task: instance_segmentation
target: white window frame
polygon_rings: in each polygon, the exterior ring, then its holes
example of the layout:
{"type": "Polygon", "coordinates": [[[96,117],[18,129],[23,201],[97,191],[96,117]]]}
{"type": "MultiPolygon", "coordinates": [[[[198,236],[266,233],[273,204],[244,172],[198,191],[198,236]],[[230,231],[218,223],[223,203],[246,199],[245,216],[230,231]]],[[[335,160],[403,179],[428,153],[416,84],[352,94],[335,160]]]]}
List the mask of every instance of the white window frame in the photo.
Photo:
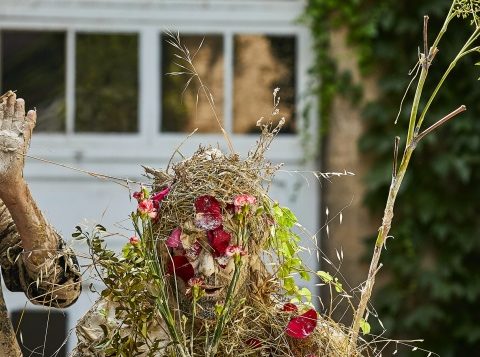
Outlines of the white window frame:
{"type": "MultiPolygon", "coordinates": [[[[161,91],[160,60],[161,56],[160,35],[163,30],[170,29],[186,33],[203,35],[218,34],[224,37],[224,123],[226,131],[231,135],[236,150],[244,155],[257,139],[255,135],[232,133],[233,93],[233,35],[240,34],[293,35],[296,39],[296,118],[298,128],[302,128],[304,100],[308,82],[307,73],[311,63],[310,37],[307,29],[296,22],[303,8],[303,1],[166,1],[160,2],[125,0],[102,0],[98,1],[76,0],[45,0],[21,4],[11,0],[3,0],[0,6],[0,30],[66,31],[66,133],[37,133],[32,144],[32,155],[66,161],[93,161],[112,156],[124,160],[165,161],[172,152],[164,149],[175,147],[186,137],[185,133],[160,133],[161,91]],[[75,41],[77,33],[129,33],[138,35],[139,60],[138,133],[74,133],[75,99],[75,41]]],[[[300,134],[279,135],[268,155],[273,161],[296,162],[303,156],[300,134]]],[[[197,134],[188,140],[193,147],[207,143],[226,145],[218,134],[197,134]]],[[[310,117],[310,131],[316,132],[315,120],[310,117]]]]}

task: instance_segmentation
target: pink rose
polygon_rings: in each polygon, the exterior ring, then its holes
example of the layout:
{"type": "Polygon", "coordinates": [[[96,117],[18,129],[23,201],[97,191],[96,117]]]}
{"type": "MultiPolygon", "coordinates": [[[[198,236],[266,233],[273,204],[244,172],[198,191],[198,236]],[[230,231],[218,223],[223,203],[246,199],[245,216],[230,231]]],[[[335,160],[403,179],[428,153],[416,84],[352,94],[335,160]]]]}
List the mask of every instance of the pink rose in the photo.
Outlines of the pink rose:
{"type": "Polygon", "coordinates": [[[135,245],[139,243],[140,241],[140,239],[136,236],[131,236],[129,240],[130,244],[135,245]]]}
{"type": "Polygon", "coordinates": [[[238,195],[234,198],[234,202],[235,212],[239,212],[242,206],[253,205],[256,203],[256,199],[254,196],[247,194],[240,194],[242,195],[238,195]]]}

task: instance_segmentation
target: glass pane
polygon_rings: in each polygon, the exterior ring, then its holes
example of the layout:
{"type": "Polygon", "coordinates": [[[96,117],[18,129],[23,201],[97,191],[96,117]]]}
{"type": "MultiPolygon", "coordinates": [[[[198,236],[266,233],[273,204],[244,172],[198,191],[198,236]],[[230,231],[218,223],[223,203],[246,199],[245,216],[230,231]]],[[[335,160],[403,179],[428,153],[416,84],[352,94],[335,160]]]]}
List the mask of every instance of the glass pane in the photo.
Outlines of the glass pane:
{"type": "Polygon", "coordinates": [[[265,121],[270,120],[273,107],[273,92],[276,87],[280,88],[278,95],[280,97],[279,112],[272,120],[277,123],[284,116],[286,121],[281,133],[295,133],[295,102],[296,90],[295,86],[296,46],[296,40],[294,36],[239,35],[238,35],[234,39],[234,85],[233,114],[234,120],[233,127],[235,133],[254,133],[260,131],[256,125],[258,118],[264,117],[265,121]]]}
{"type": "Polygon", "coordinates": [[[2,65],[1,72],[2,81],[1,86],[2,93],[10,89],[17,90],[17,96],[25,99],[28,109],[37,108],[38,119],[35,131],[54,132],[60,132],[65,130],[65,32],[15,31],[2,31],[1,42],[2,65]]]}
{"type": "MultiPolygon", "coordinates": [[[[172,39],[164,34],[161,41],[162,51],[162,92],[162,111],[161,130],[165,132],[191,132],[198,127],[198,132],[209,133],[220,131],[212,110],[205,95],[195,77],[187,86],[190,77],[188,74],[176,75],[170,73],[186,71],[175,63],[186,66],[186,62],[174,55],[182,55],[179,50],[166,42],[172,39]]],[[[224,94],[223,85],[224,75],[223,40],[221,35],[214,35],[202,36],[196,35],[180,35],[181,42],[190,52],[193,58],[193,63],[203,83],[210,91],[213,97],[215,105],[215,110],[220,121],[223,122],[223,104],[224,94]]]]}
{"type": "Polygon", "coordinates": [[[77,34],[76,43],[76,72],[75,131],[80,132],[136,132],[138,127],[137,120],[138,96],[138,54],[137,35],[125,34],[77,34]]]}
{"type": "Polygon", "coordinates": [[[65,342],[67,335],[67,324],[68,314],[62,311],[51,309],[43,310],[16,310],[12,312],[12,323],[15,328],[18,328],[17,338],[22,350],[24,356],[47,356],[66,357],[66,347],[65,342]]]}

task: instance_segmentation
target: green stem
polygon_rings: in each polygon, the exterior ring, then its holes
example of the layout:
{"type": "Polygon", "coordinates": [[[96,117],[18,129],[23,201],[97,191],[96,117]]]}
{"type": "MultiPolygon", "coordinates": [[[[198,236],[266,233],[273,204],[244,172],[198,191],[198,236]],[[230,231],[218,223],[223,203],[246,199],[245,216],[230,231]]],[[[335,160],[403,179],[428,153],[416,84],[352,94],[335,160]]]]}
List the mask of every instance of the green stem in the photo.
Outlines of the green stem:
{"type": "Polygon", "coordinates": [[[215,355],[218,343],[223,331],[227,318],[227,313],[229,313],[230,308],[232,304],[232,296],[235,288],[237,284],[241,269],[242,261],[240,260],[235,263],[235,268],[233,277],[231,282],[228,288],[224,306],[220,316],[217,321],[214,331],[212,339],[209,343],[206,352],[206,356],[210,357],[215,355]]]}
{"type": "Polygon", "coordinates": [[[461,49],[456,56],[442,76],[426,104],[421,114],[416,126],[415,130],[417,134],[420,129],[426,115],[432,103],[438,92],[441,88],[444,82],[450,73],[454,68],[459,60],[465,55],[474,51],[477,47],[472,49],[468,49],[472,44],[480,35],[480,30],[476,29],[469,38],[465,44],[461,49]]]}

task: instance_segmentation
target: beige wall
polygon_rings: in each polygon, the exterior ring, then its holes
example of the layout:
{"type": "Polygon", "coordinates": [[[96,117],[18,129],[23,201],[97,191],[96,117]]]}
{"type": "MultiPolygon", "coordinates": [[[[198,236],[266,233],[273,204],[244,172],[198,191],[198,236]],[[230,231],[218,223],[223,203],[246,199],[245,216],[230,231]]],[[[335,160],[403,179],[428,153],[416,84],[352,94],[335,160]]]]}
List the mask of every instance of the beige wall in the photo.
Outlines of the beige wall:
{"type": "MultiPolygon", "coordinates": [[[[368,267],[366,263],[361,263],[361,257],[365,254],[363,238],[375,231],[380,224],[380,218],[373,219],[362,203],[365,191],[364,179],[369,167],[369,159],[358,151],[358,141],[365,129],[364,122],[361,117],[360,105],[353,105],[349,99],[338,95],[333,102],[329,119],[329,130],[323,144],[323,172],[341,171],[346,170],[353,172],[355,176],[337,178],[323,184],[324,211],[328,207],[329,217],[332,218],[347,205],[342,215],[343,219],[341,225],[339,217],[333,219],[329,226],[329,237],[323,239],[323,249],[333,262],[337,264],[336,251],[343,249],[344,259],[340,270],[351,287],[355,287],[366,279],[368,267]]],[[[344,28],[331,33],[331,56],[335,59],[340,71],[346,70],[351,72],[353,81],[362,85],[364,97],[363,101],[371,100],[377,96],[374,78],[362,78],[357,65],[355,51],[347,45],[346,40],[347,33],[344,28]]]]}

